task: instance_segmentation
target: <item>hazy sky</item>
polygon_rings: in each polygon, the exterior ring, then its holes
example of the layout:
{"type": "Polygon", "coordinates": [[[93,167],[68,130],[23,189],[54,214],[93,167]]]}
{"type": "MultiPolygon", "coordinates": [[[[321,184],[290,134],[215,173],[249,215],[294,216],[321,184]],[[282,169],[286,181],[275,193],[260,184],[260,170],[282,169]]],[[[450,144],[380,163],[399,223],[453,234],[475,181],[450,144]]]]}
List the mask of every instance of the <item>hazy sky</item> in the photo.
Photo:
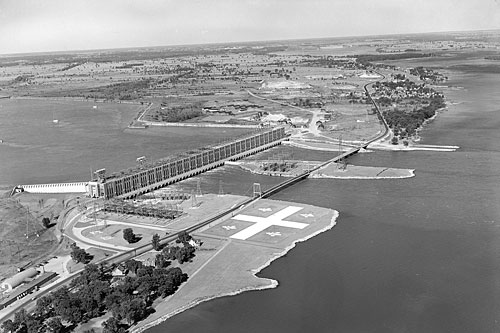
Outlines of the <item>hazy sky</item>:
{"type": "Polygon", "coordinates": [[[138,46],[150,46],[218,42],[310,38],[421,32],[492,29],[500,29],[500,0],[197,0],[0,0],[0,54],[27,52],[108,48],[138,46]]]}

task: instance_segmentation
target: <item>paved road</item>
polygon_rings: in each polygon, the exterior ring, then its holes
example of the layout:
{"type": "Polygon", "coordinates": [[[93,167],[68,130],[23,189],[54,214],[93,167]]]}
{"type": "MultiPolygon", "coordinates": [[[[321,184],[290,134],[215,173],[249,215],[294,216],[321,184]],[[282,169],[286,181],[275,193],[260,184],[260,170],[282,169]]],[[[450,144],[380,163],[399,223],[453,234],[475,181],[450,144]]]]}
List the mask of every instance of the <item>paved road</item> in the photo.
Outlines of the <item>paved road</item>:
{"type": "MultiPolygon", "coordinates": [[[[379,107],[373,99],[368,90],[368,86],[376,82],[370,82],[366,84],[363,87],[367,95],[371,102],[374,106],[379,117],[382,121],[385,129],[384,133],[367,142],[366,145],[362,146],[366,148],[369,144],[384,138],[389,135],[391,134],[390,129],[388,125],[379,108],[379,107]]],[[[384,80],[386,76],[380,73],[375,72],[381,76],[382,76],[382,80],[384,80]]]]}

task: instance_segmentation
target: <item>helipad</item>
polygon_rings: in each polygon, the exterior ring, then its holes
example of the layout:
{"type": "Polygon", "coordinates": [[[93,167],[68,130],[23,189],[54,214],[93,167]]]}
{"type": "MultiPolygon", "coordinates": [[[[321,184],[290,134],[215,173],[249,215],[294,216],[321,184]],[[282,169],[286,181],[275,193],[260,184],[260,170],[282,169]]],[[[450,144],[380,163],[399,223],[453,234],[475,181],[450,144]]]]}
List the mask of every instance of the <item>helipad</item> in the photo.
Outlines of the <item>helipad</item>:
{"type": "Polygon", "coordinates": [[[321,208],[298,204],[267,200],[261,200],[256,203],[246,208],[220,223],[211,227],[203,232],[209,234],[226,237],[231,239],[273,243],[277,243],[302,230],[305,230],[317,222],[316,216],[321,208]]]}

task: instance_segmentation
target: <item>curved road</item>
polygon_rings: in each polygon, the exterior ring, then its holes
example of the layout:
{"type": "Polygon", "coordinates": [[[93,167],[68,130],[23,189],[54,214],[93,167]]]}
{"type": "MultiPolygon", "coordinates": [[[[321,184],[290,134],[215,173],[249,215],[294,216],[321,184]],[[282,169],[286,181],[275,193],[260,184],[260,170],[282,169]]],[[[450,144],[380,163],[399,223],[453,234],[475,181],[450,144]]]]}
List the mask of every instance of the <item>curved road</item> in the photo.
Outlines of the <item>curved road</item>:
{"type": "MultiPolygon", "coordinates": [[[[378,106],[371,96],[367,88],[369,86],[376,82],[370,82],[366,84],[365,84],[363,88],[364,88],[366,94],[374,106],[379,117],[382,121],[385,129],[384,133],[367,142],[366,145],[363,145],[365,148],[370,144],[383,138],[389,134],[390,133],[390,129],[378,106]]],[[[382,73],[374,72],[382,76],[382,80],[386,79],[385,78],[385,75],[381,74],[382,73]]]]}

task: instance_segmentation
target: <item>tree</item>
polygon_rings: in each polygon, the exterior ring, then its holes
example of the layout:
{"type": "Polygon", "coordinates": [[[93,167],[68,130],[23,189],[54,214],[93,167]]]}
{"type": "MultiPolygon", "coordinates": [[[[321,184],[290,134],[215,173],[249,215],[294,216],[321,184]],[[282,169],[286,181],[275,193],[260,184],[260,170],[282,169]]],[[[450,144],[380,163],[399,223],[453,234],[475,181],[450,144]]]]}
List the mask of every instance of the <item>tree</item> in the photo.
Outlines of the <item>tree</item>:
{"type": "Polygon", "coordinates": [[[103,333],[120,333],[125,332],[125,329],[121,326],[120,321],[113,317],[110,317],[110,318],[102,323],[103,329],[103,333]]]}
{"type": "Polygon", "coordinates": [[[0,327],[2,328],[3,332],[15,332],[17,329],[19,325],[19,324],[14,323],[11,319],[7,319],[9,320],[4,321],[0,327]]]}
{"type": "Polygon", "coordinates": [[[158,253],[155,258],[155,267],[158,268],[163,268],[168,267],[171,263],[171,262],[167,260],[163,254],[159,253],[158,253]]]}
{"type": "Polygon", "coordinates": [[[58,317],[52,317],[47,320],[46,324],[45,324],[49,332],[54,333],[59,333],[64,331],[65,327],[62,323],[60,318],[58,317]]]}
{"type": "Polygon", "coordinates": [[[11,332],[25,333],[38,332],[42,329],[44,317],[36,317],[28,313],[25,309],[22,309],[14,314],[14,321],[8,320],[1,325],[2,329],[6,332],[13,331],[11,332]]]}
{"type": "Polygon", "coordinates": [[[175,267],[168,270],[167,271],[167,275],[171,278],[173,283],[178,286],[184,282],[187,281],[188,277],[189,276],[185,273],[183,273],[181,269],[177,267],[175,267]]]}
{"type": "Polygon", "coordinates": [[[157,251],[161,250],[160,237],[156,232],[152,237],[152,245],[154,250],[157,251]]]}
{"type": "Polygon", "coordinates": [[[181,264],[188,261],[193,257],[194,257],[195,248],[192,246],[188,244],[184,244],[183,248],[178,246],[167,247],[163,249],[162,253],[166,259],[171,260],[177,260],[181,264]]]}
{"type": "Polygon", "coordinates": [[[82,273],[74,279],[72,280],[71,285],[73,287],[83,287],[90,284],[92,282],[97,280],[101,280],[103,279],[105,275],[104,271],[102,267],[92,263],[93,264],[90,264],[86,265],[82,273]]]}
{"type": "Polygon", "coordinates": [[[136,236],[134,233],[132,228],[126,228],[124,229],[123,230],[123,237],[128,243],[132,243],[136,242],[136,236]]]}
{"type": "Polygon", "coordinates": [[[38,299],[36,303],[35,315],[40,316],[47,317],[51,317],[54,311],[52,304],[53,300],[53,298],[52,294],[48,294],[47,296],[43,296],[38,299]]]}
{"type": "Polygon", "coordinates": [[[51,223],[50,219],[47,217],[43,217],[42,222],[42,223],[45,228],[49,228],[51,223]]]}
{"type": "Polygon", "coordinates": [[[179,231],[178,237],[176,241],[178,243],[188,244],[187,243],[193,238],[185,231],[181,231],[180,233],[179,231]]]}
{"type": "Polygon", "coordinates": [[[143,267],[143,265],[141,261],[139,261],[132,259],[130,259],[126,261],[125,264],[128,270],[133,273],[136,274],[138,269],[143,267]]]}
{"type": "Polygon", "coordinates": [[[74,261],[78,263],[81,262],[85,264],[87,264],[92,258],[92,256],[83,249],[79,248],[76,244],[77,243],[73,243],[71,246],[72,251],[71,252],[71,257],[74,261]]]}
{"type": "Polygon", "coordinates": [[[26,323],[28,333],[36,333],[40,332],[43,328],[44,326],[43,321],[44,319],[43,318],[35,317],[31,315],[28,315],[26,323]]]}
{"type": "Polygon", "coordinates": [[[138,298],[129,299],[121,302],[119,311],[122,318],[124,318],[127,322],[130,325],[142,319],[146,316],[147,310],[146,312],[147,306],[143,300],[138,298]]]}
{"type": "Polygon", "coordinates": [[[76,324],[80,323],[84,317],[84,314],[81,305],[81,301],[78,295],[70,292],[69,291],[68,287],[64,286],[53,292],[54,299],[53,303],[54,309],[56,314],[60,316],[62,320],[72,322],[70,323],[76,324]]]}

